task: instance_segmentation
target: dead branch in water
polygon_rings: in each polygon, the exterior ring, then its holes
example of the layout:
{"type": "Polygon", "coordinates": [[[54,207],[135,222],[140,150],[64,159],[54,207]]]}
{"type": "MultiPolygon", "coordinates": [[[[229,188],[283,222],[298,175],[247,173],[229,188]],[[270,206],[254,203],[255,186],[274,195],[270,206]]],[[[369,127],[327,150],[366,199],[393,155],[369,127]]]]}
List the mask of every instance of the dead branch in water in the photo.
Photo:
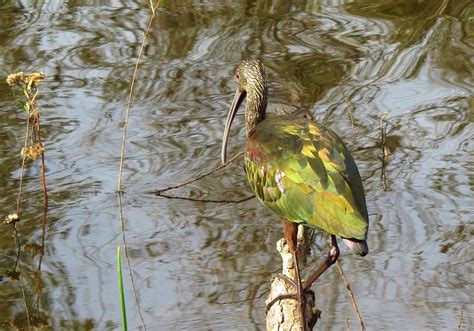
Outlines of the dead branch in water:
{"type": "MultiPolygon", "coordinates": [[[[161,193],[174,189],[179,188],[199,180],[203,178],[213,174],[218,171],[224,168],[239,157],[243,155],[243,152],[240,152],[233,157],[229,160],[214,169],[210,171],[197,176],[186,181],[175,185],[169,186],[165,188],[156,190],[157,191],[151,192],[153,193],[160,196],[166,196],[161,193]]],[[[167,197],[173,198],[173,196],[169,196],[167,197]]]]}
{"type": "Polygon", "coordinates": [[[174,199],[190,201],[196,202],[217,203],[223,203],[227,204],[234,203],[239,203],[247,201],[252,199],[256,197],[253,195],[241,198],[241,199],[234,200],[222,199],[200,199],[187,197],[183,197],[164,194],[161,194],[158,196],[170,199],[174,199]]]}

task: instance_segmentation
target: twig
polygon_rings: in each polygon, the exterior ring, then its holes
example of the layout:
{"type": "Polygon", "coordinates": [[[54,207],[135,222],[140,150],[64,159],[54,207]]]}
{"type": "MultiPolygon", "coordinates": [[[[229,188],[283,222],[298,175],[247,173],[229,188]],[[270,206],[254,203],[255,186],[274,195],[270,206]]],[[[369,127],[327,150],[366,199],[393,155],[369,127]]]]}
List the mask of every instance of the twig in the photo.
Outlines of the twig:
{"type": "Polygon", "coordinates": [[[191,183],[197,181],[214,173],[222,169],[239,157],[243,155],[243,152],[240,152],[230,159],[216,168],[210,171],[195,177],[189,180],[179,184],[166,187],[167,188],[159,189],[153,192],[154,194],[164,196],[162,193],[170,190],[182,187],[191,183]]]}
{"type": "Polygon", "coordinates": [[[336,261],[336,266],[342,278],[351,299],[354,310],[359,320],[361,328],[361,330],[365,331],[366,329],[364,322],[359,309],[354,295],[351,288],[350,284],[347,280],[340,264],[339,261],[336,261]]]}
{"type": "Polygon", "coordinates": [[[463,309],[461,308],[459,319],[457,326],[457,329],[458,331],[462,329],[461,328],[463,320],[463,309]]]}
{"type": "Polygon", "coordinates": [[[380,127],[381,129],[381,140],[382,158],[381,177],[382,187],[386,192],[388,189],[388,185],[386,176],[385,169],[389,161],[389,151],[386,145],[386,137],[387,125],[386,118],[388,114],[389,113],[385,112],[381,119],[380,127]]]}
{"type": "Polygon", "coordinates": [[[159,194],[158,196],[170,199],[174,199],[192,201],[197,202],[218,203],[239,203],[247,201],[252,199],[256,196],[253,195],[239,199],[235,200],[219,199],[220,200],[214,199],[197,199],[193,198],[176,196],[163,194],[159,194]]]}

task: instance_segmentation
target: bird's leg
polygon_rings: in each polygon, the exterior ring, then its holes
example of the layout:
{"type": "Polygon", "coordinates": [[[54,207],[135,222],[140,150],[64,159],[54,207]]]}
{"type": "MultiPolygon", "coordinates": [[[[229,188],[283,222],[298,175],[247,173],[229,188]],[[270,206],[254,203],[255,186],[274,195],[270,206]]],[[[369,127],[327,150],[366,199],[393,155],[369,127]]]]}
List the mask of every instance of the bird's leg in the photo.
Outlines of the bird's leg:
{"type": "Polygon", "coordinates": [[[282,274],[277,276],[283,279],[296,288],[296,294],[281,295],[273,299],[267,306],[267,312],[274,303],[280,300],[285,299],[292,298],[297,300],[299,305],[301,316],[301,322],[303,326],[303,330],[307,330],[306,313],[306,302],[301,280],[300,275],[298,261],[296,251],[297,253],[297,238],[298,224],[289,221],[283,218],[282,222],[284,227],[284,234],[290,253],[292,254],[295,272],[295,279],[293,280],[282,274]]]}
{"type": "Polygon", "coordinates": [[[309,289],[314,281],[316,281],[321,275],[323,273],[333,264],[337,261],[338,258],[340,253],[335,235],[331,235],[332,247],[326,259],[304,282],[302,286],[303,290],[304,291],[309,289]]]}
{"type": "MultiPolygon", "coordinates": [[[[304,294],[304,290],[302,284],[300,275],[299,270],[299,266],[297,257],[296,252],[296,245],[297,241],[296,238],[296,234],[295,237],[294,246],[295,250],[291,251],[293,257],[295,272],[295,276],[296,290],[297,300],[300,307],[301,318],[301,322],[303,326],[303,330],[307,331],[306,310],[306,298],[304,294]]],[[[296,230],[298,226],[296,224],[296,230]]],[[[297,229],[295,232],[297,233],[297,229]]]]}
{"type": "Polygon", "coordinates": [[[289,221],[283,218],[282,222],[284,227],[284,236],[287,241],[290,253],[292,254],[295,272],[295,276],[296,294],[298,303],[300,307],[301,321],[304,327],[304,330],[306,330],[306,321],[305,310],[306,312],[305,297],[302,288],[302,284],[299,271],[299,266],[296,251],[297,253],[297,240],[298,224],[289,221]]]}

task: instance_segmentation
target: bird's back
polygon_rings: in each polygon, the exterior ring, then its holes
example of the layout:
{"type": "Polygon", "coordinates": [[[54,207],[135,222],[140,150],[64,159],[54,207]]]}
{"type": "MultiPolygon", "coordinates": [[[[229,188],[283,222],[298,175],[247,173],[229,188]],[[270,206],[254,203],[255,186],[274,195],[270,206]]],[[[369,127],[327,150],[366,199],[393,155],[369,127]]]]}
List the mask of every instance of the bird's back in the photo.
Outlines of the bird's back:
{"type": "Polygon", "coordinates": [[[248,178],[253,191],[261,202],[280,216],[294,222],[320,228],[332,234],[360,240],[366,239],[368,227],[368,216],[364,192],[360,176],[354,161],[346,147],[333,131],[319,126],[303,117],[281,116],[272,116],[259,123],[250,134],[246,148],[245,165],[248,178]]]}

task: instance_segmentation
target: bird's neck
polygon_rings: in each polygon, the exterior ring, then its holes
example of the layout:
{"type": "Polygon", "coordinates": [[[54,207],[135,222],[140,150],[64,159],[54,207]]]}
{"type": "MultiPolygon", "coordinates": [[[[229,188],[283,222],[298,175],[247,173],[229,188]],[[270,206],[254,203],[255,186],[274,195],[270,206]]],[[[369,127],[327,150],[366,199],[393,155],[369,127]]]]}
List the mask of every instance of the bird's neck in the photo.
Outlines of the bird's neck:
{"type": "Polygon", "coordinates": [[[250,133],[258,124],[258,123],[265,119],[266,110],[267,104],[267,90],[266,86],[262,86],[264,87],[252,89],[252,91],[247,93],[247,100],[245,114],[245,119],[247,135],[248,137],[250,133]]]}

